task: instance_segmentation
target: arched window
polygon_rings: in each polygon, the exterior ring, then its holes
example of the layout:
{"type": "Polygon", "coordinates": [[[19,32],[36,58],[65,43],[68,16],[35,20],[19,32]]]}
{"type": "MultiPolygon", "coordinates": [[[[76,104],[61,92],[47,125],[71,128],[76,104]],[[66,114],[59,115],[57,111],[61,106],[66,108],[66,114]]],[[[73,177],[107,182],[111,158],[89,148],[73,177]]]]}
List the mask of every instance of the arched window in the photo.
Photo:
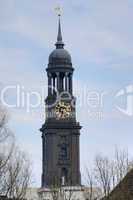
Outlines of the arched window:
{"type": "Polygon", "coordinates": [[[68,177],[68,170],[66,168],[62,168],[62,171],[61,173],[62,181],[65,183],[63,184],[67,183],[68,177]],[[64,179],[64,180],[63,181],[63,179],[64,179]]]}

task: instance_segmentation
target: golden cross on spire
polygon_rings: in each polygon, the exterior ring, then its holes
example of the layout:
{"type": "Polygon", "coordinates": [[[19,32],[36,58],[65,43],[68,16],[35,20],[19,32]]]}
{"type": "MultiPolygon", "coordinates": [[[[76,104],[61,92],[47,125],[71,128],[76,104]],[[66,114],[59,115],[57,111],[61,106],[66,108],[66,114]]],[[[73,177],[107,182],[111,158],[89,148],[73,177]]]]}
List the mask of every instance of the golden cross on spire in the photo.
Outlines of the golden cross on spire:
{"type": "Polygon", "coordinates": [[[56,14],[60,17],[62,13],[62,9],[61,6],[57,6],[55,9],[56,14]]]}

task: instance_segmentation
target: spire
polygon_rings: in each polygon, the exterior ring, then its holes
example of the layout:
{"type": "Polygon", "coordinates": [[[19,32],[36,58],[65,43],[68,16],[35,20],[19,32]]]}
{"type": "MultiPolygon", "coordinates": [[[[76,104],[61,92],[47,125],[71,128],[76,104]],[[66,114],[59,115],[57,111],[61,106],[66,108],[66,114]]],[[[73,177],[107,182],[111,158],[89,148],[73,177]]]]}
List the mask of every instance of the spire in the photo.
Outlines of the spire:
{"type": "Polygon", "coordinates": [[[58,20],[58,30],[57,41],[55,45],[57,49],[62,49],[64,46],[64,44],[62,40],[62,35],[61,28],[61,24],[60,20],[61,14],[58,14],[59,19],[58,20]]]}
{"type": "Polygon", "coordinates": [[[59,16],[59,20],[58,29],[58,33],[57,40],[58,42],[62,42],[62,38],[61,27],[60,18],[60,14],[59,16]]]}

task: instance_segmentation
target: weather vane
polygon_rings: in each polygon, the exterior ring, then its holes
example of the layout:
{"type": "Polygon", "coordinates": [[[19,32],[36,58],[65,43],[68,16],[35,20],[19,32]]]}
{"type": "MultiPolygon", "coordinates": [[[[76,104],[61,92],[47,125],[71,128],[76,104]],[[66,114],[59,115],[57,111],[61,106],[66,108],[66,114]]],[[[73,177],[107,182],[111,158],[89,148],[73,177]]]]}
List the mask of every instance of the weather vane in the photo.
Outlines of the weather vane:
{"type": "Polygon", "coordinates": [[[62,9],[61,6],[57,6],[55,9],[56,14],[60,17],[62,13],[62,9]]]}

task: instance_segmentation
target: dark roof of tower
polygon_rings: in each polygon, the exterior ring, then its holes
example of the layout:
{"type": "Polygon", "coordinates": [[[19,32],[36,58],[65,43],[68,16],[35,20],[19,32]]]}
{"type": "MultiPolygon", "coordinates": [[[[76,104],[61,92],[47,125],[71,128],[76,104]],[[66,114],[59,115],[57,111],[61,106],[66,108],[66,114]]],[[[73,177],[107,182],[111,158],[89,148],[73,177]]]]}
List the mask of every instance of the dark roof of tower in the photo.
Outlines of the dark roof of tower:
{"type": "Polygon", "coordinates": [[[54,67],[54,65],[56,65],[60,66],[65,65],[71,67],[72,65],[71,56],[68,51],[64,49],[64,43],[62,39],[61,25],[60,21],[60,17],[59,15],[58,30],[57,41],[55,45],[56,47],[55,51],[54,49],[53,52],[50,54],[49,59],[49,67],[54,67]]]}
{"type": "Polygon", "coordinates": [[[133,169],[131,169],[123,179],[113,190],[110,194],[108,198],[104,198],[100,200],[133,200],[133,169]]]}

